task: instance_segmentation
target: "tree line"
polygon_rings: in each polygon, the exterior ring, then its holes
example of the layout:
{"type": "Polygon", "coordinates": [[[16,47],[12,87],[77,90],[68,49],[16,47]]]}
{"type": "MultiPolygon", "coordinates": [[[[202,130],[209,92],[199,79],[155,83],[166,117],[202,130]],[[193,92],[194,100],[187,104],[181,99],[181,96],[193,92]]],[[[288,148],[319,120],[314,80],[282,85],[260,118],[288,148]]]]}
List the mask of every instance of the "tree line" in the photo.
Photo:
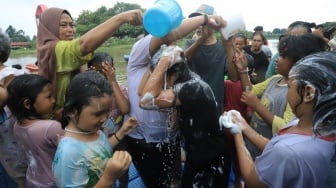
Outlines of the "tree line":
{"type": "MultiPolygon", "coordinates": [[[[139,9],[146,11],[140,5],[131,3],[117,2],[112,8],[108,8],[104,6],[102,6],[95,11],[84,10],[79,14],[78,18],[74,18],[76,25],[76,35],[79,36],[83,35],[85,33],[99,24],[105,21],[109,18],[115,15],[128,10],[139,9]]],[[[134,38],[143,33],[144,30],[142,26],[134,27],[128,24],[125,24],[120,27],[118,31],[114,33],[113,38],[134,38]]],[[[32,39],[22,30],[16,30],[11,24],[4,32],[10,37],[12,42],[31,42],[34,47],[37,39],[35,35],[32,39]]],[[[266,38],[273,39],[277,39],[281,35],[285,33],[287,28],[274,28],[273,31],[265,31],[264,34],[266,38]]],[[[336,22],[326,22],[322,24],[326,30],[329,28],[336,26],[336,22]]],[[[252,35],[252,31],[242,31],[249,39],[252,35]]]]}

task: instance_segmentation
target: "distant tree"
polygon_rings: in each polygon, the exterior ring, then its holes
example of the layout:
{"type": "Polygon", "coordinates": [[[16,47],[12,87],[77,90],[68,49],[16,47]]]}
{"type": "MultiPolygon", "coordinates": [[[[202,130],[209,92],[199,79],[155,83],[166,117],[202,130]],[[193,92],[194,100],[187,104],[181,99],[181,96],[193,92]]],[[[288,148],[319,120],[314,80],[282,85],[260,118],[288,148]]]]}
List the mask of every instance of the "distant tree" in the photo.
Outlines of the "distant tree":
{"type": "Polygon", "coordinates": [[[6,33],[10,38],[12,42],[26,42],[30,41],[30,37],[27,35],[24,34],[26,33],[22,30],[18,30],[18,31],[11,25],[6,29],[5,33],[6,31],[6,33]]]}
{"type": "Polygon", "coordinates": [[[274,35],[283,34],[281,30],[282,29],[277,28],[274,28],[272,32],[274,35]]]}
{"type": "MultiPolygon", "coordinates": [[[[77,35],[82,35],[101,23],[105,21],[111,17],[122,12],[135,9],[141,9],[140,5],[136,4],[132,4],[128,3],[118,2],[113,7],[108,9],[104,6],[100,7],[96,11],[92,12],[92,11],[85,10],[80,14],[76,20],[76,25],[77,35]]],[[[120,27],[118,31],[115,32],[114,37],[122,38],[125,37],[131,37],[133,38],[142,33],[143,29],[143,27],[135,27],[129,25],[129,24],[125,24],[120,27]]]]}

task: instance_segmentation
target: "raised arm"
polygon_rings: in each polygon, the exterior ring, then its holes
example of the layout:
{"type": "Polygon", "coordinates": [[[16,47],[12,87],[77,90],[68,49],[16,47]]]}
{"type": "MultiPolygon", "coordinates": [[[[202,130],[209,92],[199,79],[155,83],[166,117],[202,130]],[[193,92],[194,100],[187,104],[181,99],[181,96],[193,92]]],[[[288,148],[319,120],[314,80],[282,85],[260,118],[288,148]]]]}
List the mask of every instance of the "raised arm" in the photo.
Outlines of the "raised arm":
{"type": "Polygon", "coordinates": [[[221,32],[221,39],[223,47],[225,51],[226,57],[226,62],[228,70],[228,78],[233,81],[235,81],[239,80],[239,72],[237,72],[236,67],[234,63],[234,56],[235,50],[233,44],[233,37],[230,37],[227,41],[224,37],[221,32]]]}
{"type": "Polygon", "coordinates": [[[171,63],[171,57],[167,56],[162,56],[164,57],[161,57],[157,66],[154,70],[150,75],[146,82],[143,86],[142,92],[140,98],[141,98],[139,106],[145,109],[155,109],[172,107],[172,106],[176,105],[177,101],[175,98],[176,97],[172,89],[167,89],[163,90],[164,82],[164,78],[165,74],[169,67],[171,63]]]}
{"type": "Polygon", "coordinates": [[[103,68],[102,70],[106,76],[112,86],[113,94],[115,98],[117,106],[121,113],[122,114],[127,114],[130,110],[130,104],[128,99],[124,94],[121,89],[120,86],[117,81],[116,76],[115,68],[109,63],[108,62],[104,62],[103,64],[103,68]]]}
{"type": "Polygon", "coordinates": [[[135,26],[137,25],[141,25],[142,23],[142,18],[143,14],[141,10],[131,10],[129,11],[123,12],[116,15],[112,17],[106,21],[92,29],[80,37],[80,50],[83,54],[87,54],[95,50],[107,40],[111,37],[114,32],[119,29],[120,26],[125,23],[128,23],[135,26]]]}
{"type": "Polygon", "coordinates": [[[152,56],[159,48],[162,44],[166,44],[168,45],[177,40],[181,39],[186,36],[200,26],[208,24],[211,19],[216,20],[216,22],[221,24],[211,26],[217,28],[225,27],[226,22],[224,21],[223,20],[221,16],[206,16],[200,15],[202,16],[197,16],[190,18],[184,19],[181,24],[177,29],[170,31],[170,33],[164,37],[162,38],[158,38],[154,37],[151,41],[150,48],[150,52],[152,56]]]}

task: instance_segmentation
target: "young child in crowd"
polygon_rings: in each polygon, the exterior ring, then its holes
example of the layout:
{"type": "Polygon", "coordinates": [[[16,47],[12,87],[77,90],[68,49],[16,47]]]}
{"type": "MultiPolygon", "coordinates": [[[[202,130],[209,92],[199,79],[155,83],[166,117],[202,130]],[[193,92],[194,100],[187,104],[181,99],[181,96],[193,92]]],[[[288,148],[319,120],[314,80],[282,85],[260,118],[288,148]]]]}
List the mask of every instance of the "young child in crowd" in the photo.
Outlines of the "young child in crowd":
{"type": "MultiPolygon", "coordinates": [[[[234,80],[228,79],[224,81],[224,95],[224,111],[235,110],[239,111],[244,118],[245,118],[248,123],[253,113],[251,108],[248,107],[245,103],[240,100],[242,92],[243,92],[240,80],[234,80]]],[[[231,178],[236,186],[240,185],[240,173],[238,161],[235,150],[233,137],[228,133],[229,142],[233,142],[228,146],[233,147],[229,150],[232,151],[232,158],[233,162],[232,164],[234,176],[231,172],[231,178]]],[[[233,44],[234,48],[237,48],[243,51],[243,48],[248,45],[246,37],[242,33],[238,33],[233,36],[233,44]]],[[[252,79],[255,74],[254,71],[254,59],[249,53],[244,53],[246,57],[249,71],[249,78],[252,79]]],[[[246,87],[244,91],[251,89],[250,87],[246,87]]]]}
{"type": "Polygon", "coordinates": [[[277,133],[271,140],[261,136],[255,131],[250,126],[237,111],[224,112],[220,119],[221,124],[230,130],[234,137],[241,171],[248,187],[301,187],[310,188],[323,187],[329,171],[330,162],[335,152],[336,130],[336,107],[336,54],[331,52],[319,52],[308,56],[298,61],[291,69],[288,76],[288,87],[287,98],[294,114],[298,117],[298,121],[291,122],[277,133]],[[264,151],[254,162],[246,148],[242,134],[244,135],[260,148],[264,151]]]}
{"type": "Polygon", "coordinates": [[[111,111],[110,112],[109,117],[103,126],[103,132],[108,136],[115,132],[119,129],[122,124],[123,120],[123,115],[128,113],[130,108],[128,97],[127,89],[118,83],[116,77],[116,70],[114,66],[113,57],[109,54],[105,52],[95,52],[93,58],[88,62],[87,67],[94,70],[98,71],[107,78],[112,87],[113,92],[112,97],[111,111]]]}
{"type": "MultiPolygon", "coordinates": [[[[224,90],[226,91],[224,97],[224,110],[227,111],[234,109],[240,112],[244,118],[246,118],[248,122],[252,114],[250,113],[252,113],[251,109],[249,109],[247,105],[240,100],[240,97],[243,90],[242,91],[241,81],[239,80],[234,81],[234,80],[229,79],[224,81],[224,90]]],[[[233,36],[233,44],[234,48],[237,48],[241,50],[247,45],[247,41],[245,36],[243,34],[239,33],[233,36]]],[[[245,54],[247,61],[247,66],[249,70],[248,74],[250,79],[253,75],[254,70],[254,61],[253,57],[249,54],[245,53],[245,54]]],[[[251,89],[246,87],[244,91],[251,89]]]]}
{"type": "MultiPolygon", "coordinates": [[[[298,35],[300,36],[291,35],[287,36],[280,41],[278,45],[279,57],[276,62],[276,70],[277,74],[258,84],[252,85],[249,79],[247,72],[248,72],[246,60],[242,61],[238,60],[242,54],[243,57],[245,53],[237,51],[235,59],[236,67],[240,74],[242,88],[251,87],[252,91],[244,91],[241,97],[242,102],[246,103],[254,112],[251,118],[250,124],[253,129],[263,136],[270,139],[275,134],[289,122],[295,118],[291,108],[287,101],[286,94],[288,90],[288,74],[292,66],[300,59],[310,54],[327,50],[326,49],[326,43],[318,36],[311,34],[298,35]]],[[[261,150],[248,140],[246,140],[246,145],[253,158],[261,154],[261,150]]]]}
{"type": "Polygon", "coordinates": [[[18,141],[22,144],[28,160],[27,179],[27,187],[51,188],[56,187],[54,179],[51,170],[52,163],[59,139],[64,133],[60,123],[54,120],[45,120],[44,117],[52,113],[55,102],[50,81],[39,75],[28,74],[15,77],[12,82],[7,86],[8,98],[7,105],[17,120],[14,126],[14,134],[18,141]]]}
{"type": "MultiPolygon", "coordinates": [[[[114,66],[114,61],[112,56],[106,52],[95,52],[93,58],[88,62],[87,67],[89,69],[95,70],[99,72],[107,78],[112,87],[113,92],[112,95],[112,99],[111,110],[109,116],[105,122],[102,127],[102,131],[109,137],[113,135],[122,125],[124,118],[124,114],[128,114],[130,107],[127,90],[124,86],[118,84],[116,77],[116,70],[114,66]]],[[[133,163],[131,163],[129,173],[125,173],[122,177],[120,177],[118,183],[117,181],[119,187],[134,187],[139,188],[144,186],[139,174],[135,168],[133,163]]],[[[125,150],[126,146],[123,140],[115,147],[115,150],[125,150]]]]}
{"type": "Polygon", "coordinates": [[[101,130],[102,125],[106,120],[109,114],[112,101],[112,89],[110,83],[101,74],[96,71],[89,71],[78,74],[74,77],[70,83],[66,93],[65,102],[62,120],[62,126],[65,130],[65,136],[61,139],[56,152],[52,168],[57,187],[111,187],[114,182],[127,171],[132,160],[128,152],[124,151],[115,151],[112,157],[113,148],[123,139],[125,135],[129,134],[138,124],[137,120],[132,117],[126,120],[119,130],[108,138],[101,130]]]}

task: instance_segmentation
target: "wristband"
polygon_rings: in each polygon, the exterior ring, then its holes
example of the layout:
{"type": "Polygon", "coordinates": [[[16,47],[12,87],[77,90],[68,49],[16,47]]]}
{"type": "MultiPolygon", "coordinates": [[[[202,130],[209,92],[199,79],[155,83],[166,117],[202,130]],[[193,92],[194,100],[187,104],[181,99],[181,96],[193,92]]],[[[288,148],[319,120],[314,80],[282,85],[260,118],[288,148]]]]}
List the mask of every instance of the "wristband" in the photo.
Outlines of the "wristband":
{"type": "Polygon", "coordinates": [[[121,140],[121,139],[118,138],[115,132],[113,135],[120,144],[121,140]]]}
{"type": "Polygon", "coordinates": [[[204,21],[203,26],[207,25],[208,21],[208,15],[206,14],[202,15],[204,16],[204,21]]]}
{"type": "Polygon", "coordinates": [[[249,69],[247,68],[243,70],[238,70],[239,73],[248,73],[249,69]]]}

